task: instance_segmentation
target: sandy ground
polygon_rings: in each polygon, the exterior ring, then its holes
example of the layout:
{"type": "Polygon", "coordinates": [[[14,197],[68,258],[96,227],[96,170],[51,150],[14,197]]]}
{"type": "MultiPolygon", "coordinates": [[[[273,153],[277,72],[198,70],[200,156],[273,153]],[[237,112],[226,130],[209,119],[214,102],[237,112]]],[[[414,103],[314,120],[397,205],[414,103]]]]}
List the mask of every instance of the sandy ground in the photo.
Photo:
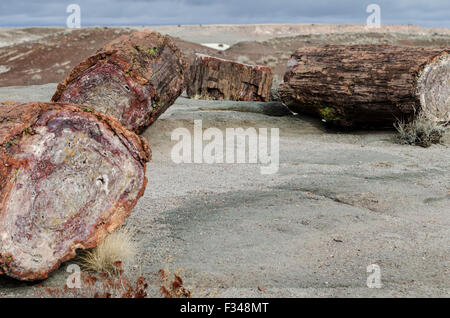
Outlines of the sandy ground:
{"type": "MultiPolygon", "coordinates": [[[[355,297],[450,296],[450,150],[447,145],[435,145],[428,149],[394,144],[392,131],[340,133],[325,130],[319,120],[290,115],[281,104],[190,100],[182,97],[142,135],[150,141],[154,158],[148,166],[149,183],[144,196],[139,202],[127,222],[138,227],[137,239],[141,245],[139,258],[143,275],[152,280],[160,268],[180,269],[186,284],[195,296],[222,297],[355,297]],[[224,131],[228,127],[263,127],[280,129],[280,168],[277,174],[261,176],[258,164],[174,164],[169,153],[176,142],[170,139],[172,130],[181,126],[192,130],[194,119],[203,119],[203,128],[216,127],[224,131]],[[367,267],[370,263],[380,265],[382,289],[367,288],[367,267]]],[[[0,88],[0,100],[49,100],[57,84],[38,86],[0,88]]],[[[33,296],[35,285],[0,278],[0,296],[33,296]]],[[[43,283],[47,286],[62,286],[68,274],[64,266],[43,283]]],[[[151,289],[155,294],[158,286],[152,285],[151,289]]]]}

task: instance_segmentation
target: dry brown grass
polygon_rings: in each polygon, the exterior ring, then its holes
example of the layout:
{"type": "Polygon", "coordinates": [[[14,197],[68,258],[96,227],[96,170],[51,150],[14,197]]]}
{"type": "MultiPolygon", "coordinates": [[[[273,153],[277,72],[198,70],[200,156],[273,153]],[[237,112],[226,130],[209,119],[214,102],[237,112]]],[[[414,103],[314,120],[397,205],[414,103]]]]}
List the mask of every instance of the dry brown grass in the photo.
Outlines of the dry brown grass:
{"type": "Polygon", "coordinates": [[[398,143],[403,144],[416,145],[424,147],[429,147],[433,144],[437,144],[441,142],[445,135],[448,131],[446,124],[439,123],[429,118],[421,112],[415,119],[409,122],[403,121],[401,120],[394,124],[394,126],[397,130],[398,134],[395,139],[398,143]]]}
{"type": "Polygon", "coordinates": [[[159,291],[162,297],[167,298],[191,298],[191,291],[183,286],[184,282],[178,272],[172,273],[167,269],[165,270],[161,269],[159,272],[161,286],[159,291]]]}
{"type": "Polygon", "coordinates": [[[62,287],[48,287],[36,286],[36,294],[40,297],[65,298],[143,298],[147,297],[147,291],[148,285],[145,278],[141,276],[137,277],[134,283],[124,272],[121,261],[117,261],[114,265],[116,268],[114,277],[105,272],[95,276],[82,272],[80,277],[82,282],[80,288],[69,288],[67,284],[62,287]]]}
{"type": "Polygon", "coordinates": [[[133,264],[137,255],[138,249],[138,245],[136,241],[134,241],[133,237],[135,233],[135,229],[129,226],[125,226],[117,230],[105,238],[101,244],[93,249],[83,252],[78,258],[80,264],[85,270],[100,273],[107,273],[111,275],[116,274],[116,263],[120,262],[126,266],[133,264]]]}

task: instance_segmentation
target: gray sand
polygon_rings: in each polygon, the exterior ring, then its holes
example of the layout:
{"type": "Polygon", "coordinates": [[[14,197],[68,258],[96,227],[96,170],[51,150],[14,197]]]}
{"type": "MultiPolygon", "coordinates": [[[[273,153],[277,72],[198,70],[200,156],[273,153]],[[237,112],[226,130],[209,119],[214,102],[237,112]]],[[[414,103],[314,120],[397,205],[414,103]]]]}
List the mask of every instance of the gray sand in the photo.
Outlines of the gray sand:
{"type": "MultiPolygon", "coordinates": [[[[153,159],[148,166],[149,185],[127,222],[138,227],[137,237],[141,247],[140,259],[143,275],[152,278],[160,268],[182,269],[185,282],[195,296],[246,297],[261,296],[288,297],[321,296],[353,297],[450,296],[450,165],[450,149],[445,145],[435,145],[428,149],[392,143],[393,131],[340,133],[326,131],[319,120],[288,114],[280,104],[245,103],[191,100],[181,97],[144,135],[151,144],[153,159]],[[217,127],[224,131],[226,127],[280,127],[280,169],[276,175],[261,175],[258,164],[174,164],[170,155],[173,144],[170,137],[173,129],[184,126],[192,131],[193,119],[203,119],[203,128],[217,127]],[[381,267],[382,289],[371,289],[366,286],[367,268],[372,263],[381,267]]],[[[38,86],[0,88],[0,100],[50,100],[56,84],[38,86]]],[[[3,277],[0,281],[0,296],[30,295],[32,287],[3,277]]],[[[45,282],[47,286],[62,284],[68,275],[64,266],[45,282]]]]}

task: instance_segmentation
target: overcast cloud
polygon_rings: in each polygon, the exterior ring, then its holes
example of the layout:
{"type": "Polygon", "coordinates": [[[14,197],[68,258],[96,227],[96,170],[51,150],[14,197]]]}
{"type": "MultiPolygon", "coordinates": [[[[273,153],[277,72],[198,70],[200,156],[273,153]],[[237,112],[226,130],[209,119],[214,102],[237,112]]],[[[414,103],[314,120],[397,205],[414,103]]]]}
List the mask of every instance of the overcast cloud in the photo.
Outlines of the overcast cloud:
{"type": "Polygon", "coordinates": [[[66,7],[73,2],[81,6],[81,18],[82,26],[144,25],[189,24],[241,24],[264,23],[312,23],[335,24],[364,24],[368,15],[366,8],[368,4],[373,3],[378,4],[381,8],[381,24],[412,24],[427,27],[450,27],[450,0],[374,0],[370,1],[352,0],[333,1],[329,0],[315,0],[311,1],[295,0],[118,0],[69,0],[11,1],[1,0],[0,7],[0,26],[65,26],[67,16],[66,7]]]}

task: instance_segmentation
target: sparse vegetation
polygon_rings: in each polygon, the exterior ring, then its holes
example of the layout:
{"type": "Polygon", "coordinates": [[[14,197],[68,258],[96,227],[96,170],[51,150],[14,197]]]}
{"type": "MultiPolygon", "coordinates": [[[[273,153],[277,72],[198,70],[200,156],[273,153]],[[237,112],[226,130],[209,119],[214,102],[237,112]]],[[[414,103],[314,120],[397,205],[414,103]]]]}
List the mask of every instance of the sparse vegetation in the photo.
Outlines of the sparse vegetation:
{"type": "Polygon", "coordinates": [[[421,113],[413,120],[408,122],[401,120],[394,124],[394,126],[397,130],[398,134],[395,139],[398,143],[402,144],[417,145],[423,147],[429,147],[433,144],[441,143],[442,138],[444,137],[448,130],[446,125],[435,121],[426,116],[425,114],[421,113]]]}
{"type": "Polygon", "coordinates": [[[162,268],[159,272],[162,285],[160,288],[161,295],[165,298],[191,298],[191,292],[183,286],[183,281],[180,276],[176,273],[171,273],[167,270],[162,270],[162,268]]]}
{"type": "Polygon", "coordinates": [[[69,288],[66,284],[63,288],[57,287],[44,287],[38,286],[37,290],[37,294],[42,297],[65,298],[143,298],[147,297],[147,291],[148,285],[145,278],[141,276],[139,276],[134,284],[132,284],[130,279],[125,275],[122,262],[119,261],[114,263],[116,275],[112,276],[105,273],[100,274],[99,277],[84,273],[81,273],[81,277],[82,283],[81,288],[69,288]]]}
{"type": "MultiPolygon", "coordinates": [[[[36,294],[41,297],[66,298],[144,298],[149,296],[147,290],[149,286],[143,276],[138,276],[135,282],[127,275],[125,273],[122,262],[118,261],[113,264],[115,275],[109,275],[108,273],[92,274],[81,272],[81,288],[69,288],[67,284],[62,287],[50,287],[36,286],[36,294]]],[[[165,270],[160,269],[158,273],[160,277],[153,283],[159,286],[158,294],[153,296],[161,296],[165,298],[191,298],[192,292],[183,285],[183,281],[178,270],[173,273],[167,269],[165,270]]]]}
{"type": "Polygon", "coordinates": [[[152,56],[150,57],[155,57],[157,55],[158,47],[154,47],[152,48],[147,50],[147,55],[152,56]]]}
{"type": "Polygon", "coordinates": [[[14,145],[18,142],[19,138],[20,137],[16,136],[12,138],[8,141],[4,143],[4,147],[7,148],[8,148],[14,145]]]}
{"type": "Polygon", "coordinates": [[[238,56],[237,61],[237,62],[245,64],[250,64],[251,61],[250,60],[248,57],[249,56],[242,55],[240,56],[238,56]]]}
{"type": "Polygon", "coordinates": [[[32,130],[31,127],[28,127],[22,131],[22,136],[28,135],[32,134],[32,130]]]}
{"type": "Polygon", "coordinates": [[[206,99],[204,100],[208,99],[206,97],[202,98],[203,97],[199,94],[195,94],[192,98],[191,96],[191,99],[195,100],[206,99]]]}
{"type": "Polygon", "coordinates": [[[135,259],[138,249],[138,245],[133,238],[135,230],[129,226],[125,226],[108,235],[100,245],[91,250],[83,252],[79,257],[80,265],[86,270],[101,273],[107,273],[111,275],[116,274],[117,268],[116,263],[119,261],[126,265],[130,265],[135,259]]]}
{"type": "Polygon", "coordinates": [[[260,65],[265,65],[270,67],[274,67],[276,66],[278,62],[278,58],[274,56],[262,56],[256,63],[260,65]]]}
{"type": "Polygon", "coordinates": [[[337,121],[341,119],[336,115],[336,113],[334,109],[329,107],[326,107],[319,110],[319,111],[323,120],[327,122],[337,121]]]}

